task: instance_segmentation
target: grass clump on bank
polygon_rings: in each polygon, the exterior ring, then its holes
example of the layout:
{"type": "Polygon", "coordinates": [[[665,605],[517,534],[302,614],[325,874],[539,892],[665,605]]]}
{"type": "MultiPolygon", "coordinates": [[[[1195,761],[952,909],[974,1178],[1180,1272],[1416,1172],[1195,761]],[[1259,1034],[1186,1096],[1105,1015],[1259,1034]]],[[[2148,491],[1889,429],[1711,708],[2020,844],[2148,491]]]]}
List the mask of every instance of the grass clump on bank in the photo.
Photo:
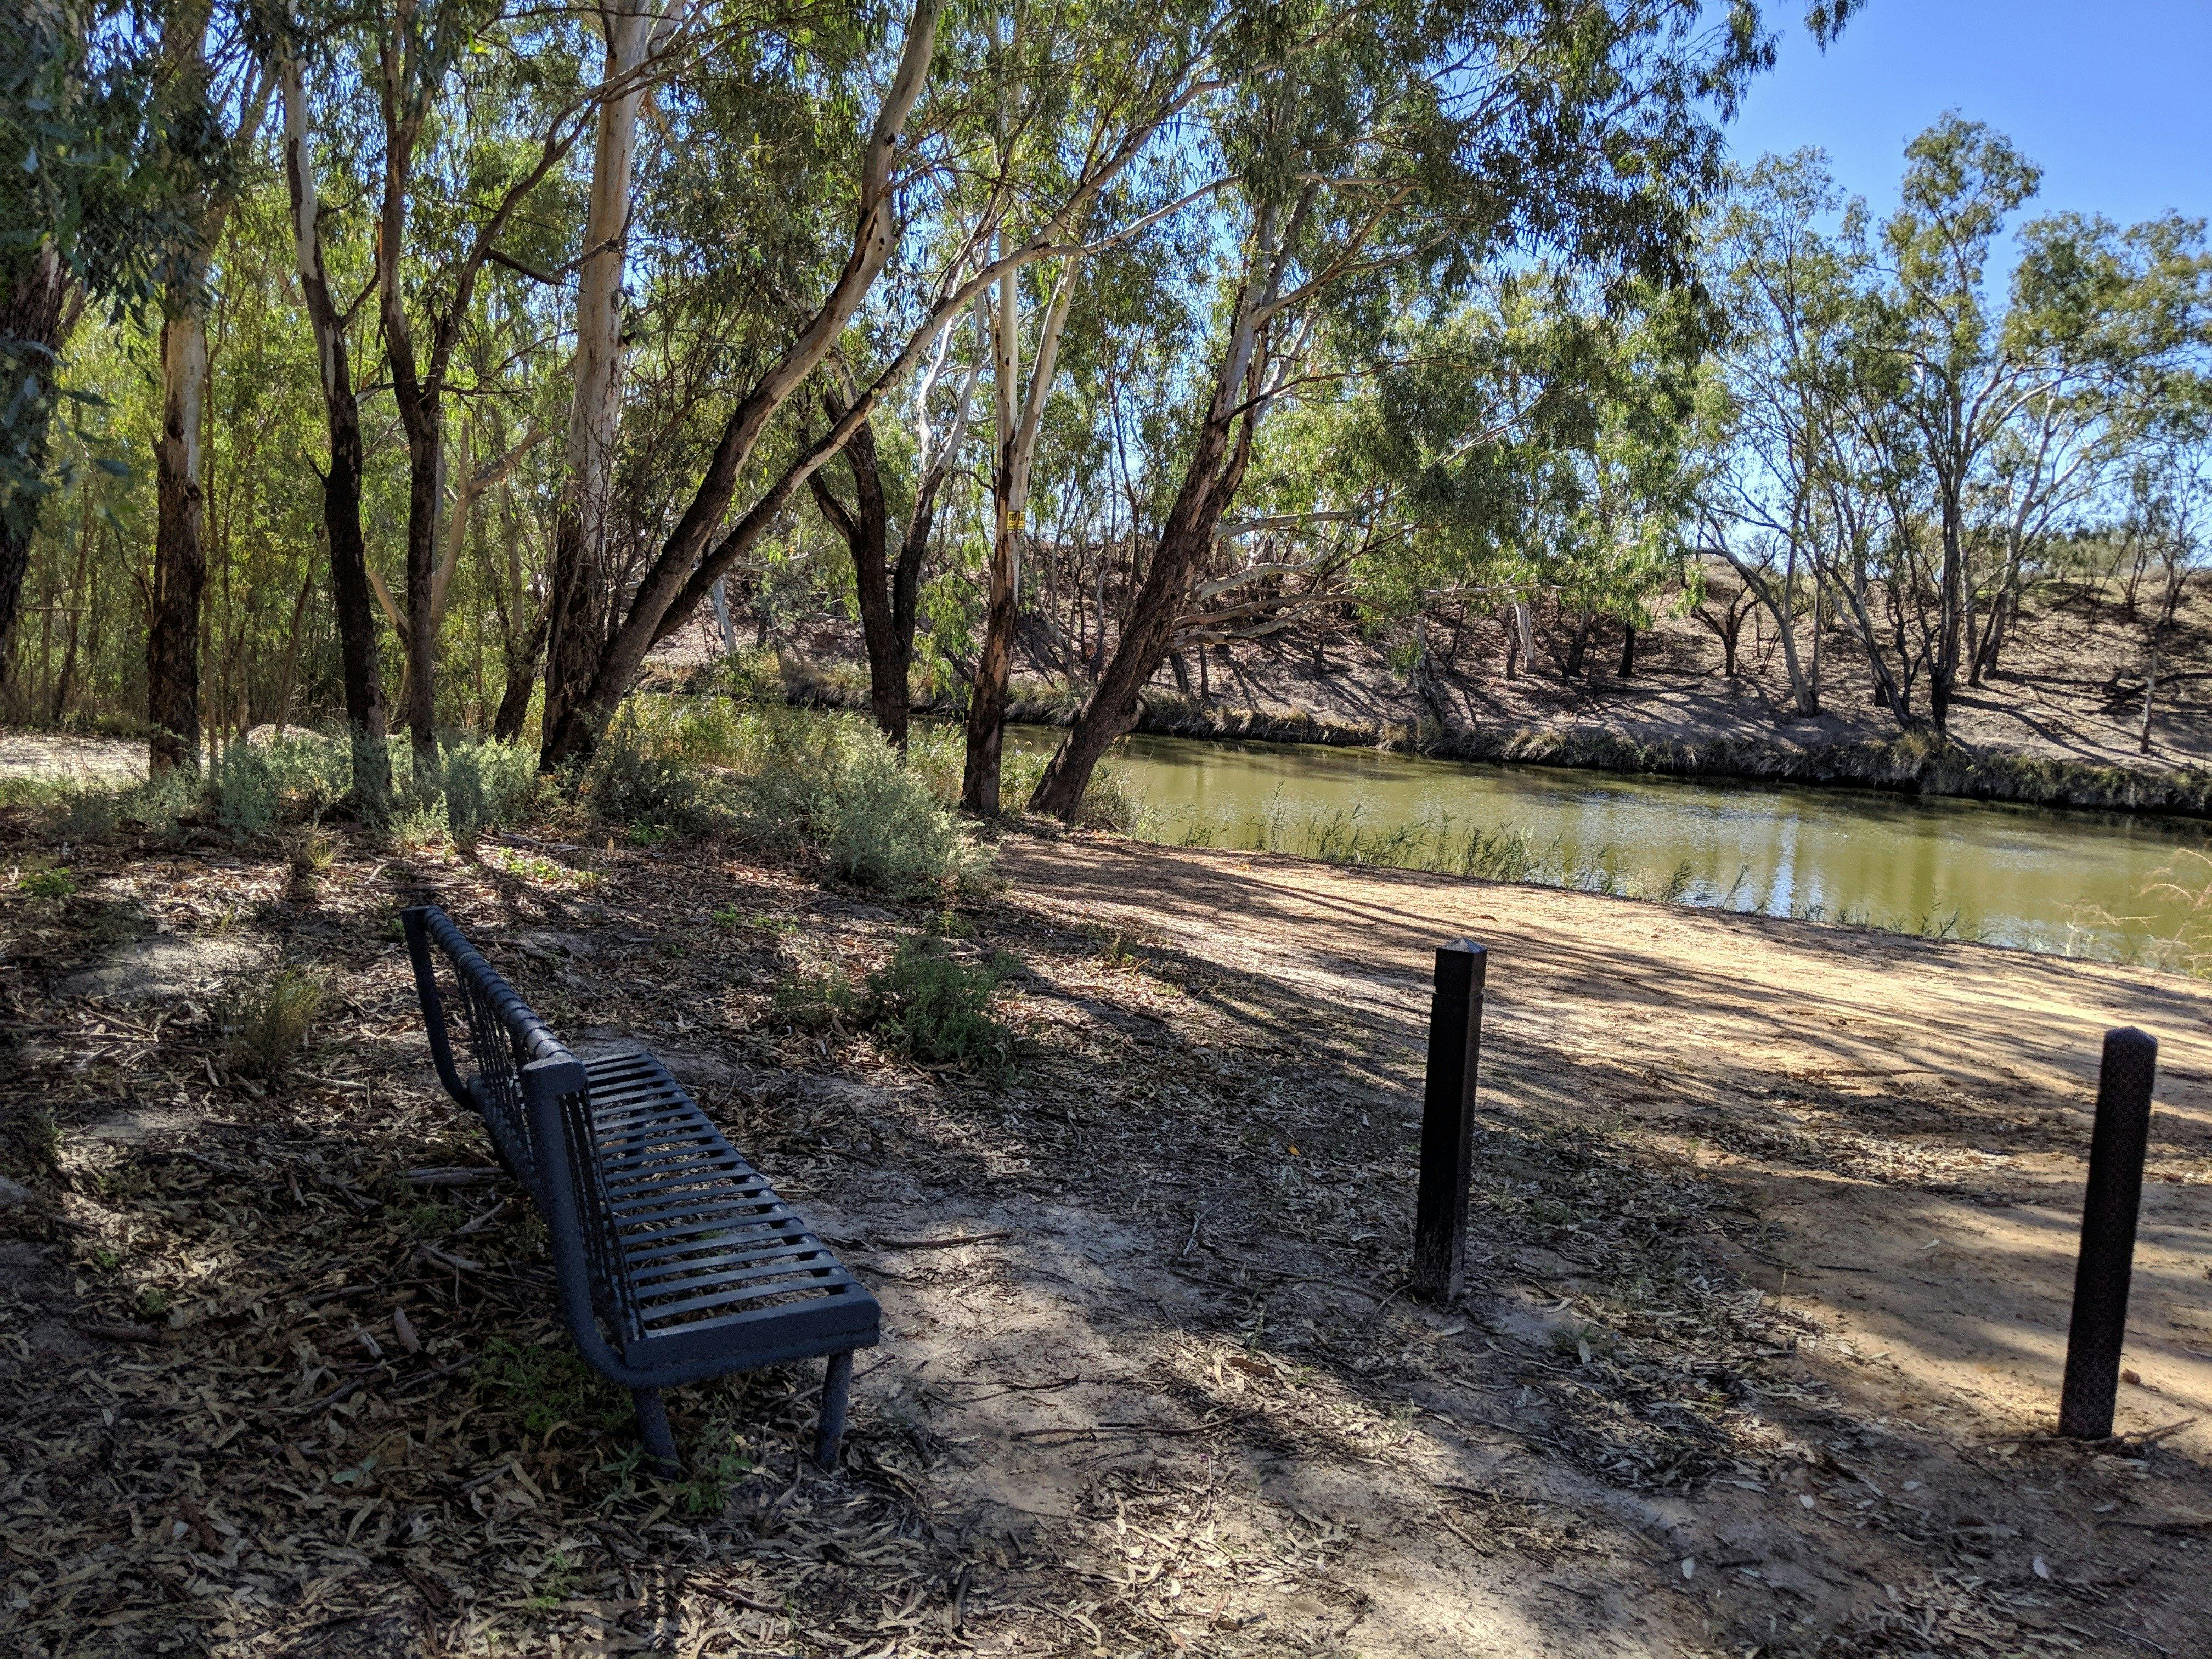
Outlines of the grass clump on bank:
{"type": "Polygon", "coordinates": [[[778,704],[745,707],[721,697],[640,698],[625,713],[585,775],[585,799],[592,815],[611,826],[683,833],[721,830],[744,841],[817,858],[838,878],[894,894],[918,894],[970,883],[982,876],[988,861],[947,809],[928,766],[906,763],[865,718],[798,711],[778,704]]]}

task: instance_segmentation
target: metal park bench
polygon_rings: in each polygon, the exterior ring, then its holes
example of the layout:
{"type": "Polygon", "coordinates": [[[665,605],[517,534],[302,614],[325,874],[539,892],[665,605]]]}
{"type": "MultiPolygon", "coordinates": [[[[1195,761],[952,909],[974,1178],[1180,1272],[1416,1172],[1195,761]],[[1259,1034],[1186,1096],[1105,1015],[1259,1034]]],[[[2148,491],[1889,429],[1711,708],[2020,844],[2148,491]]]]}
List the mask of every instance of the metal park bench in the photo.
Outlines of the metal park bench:
{"type": "Polygon", "coordinates": [[[605,1377],[632,1392],[647,1455],[666,1474],[680,1468],[660,1390],[719,1376],[826,1356],[829,1362],[814,1453],[817,1466],[834,1468],[842,1436],[854,1352],[879,1340],[879,1304],[726,1139],[654,1056],[641,1048],[580,1061],[471,945],[441,908],[420,906],[404,912],[404,931],[437,1072],[452,1097],[482,1116],[501,1164],[527,1190],[548,1226],[563,1318],[581,1357],[605,1377]],[[433,946],[455,980],[476,1075],[462,1079],[449,1041],[433,946]]]}

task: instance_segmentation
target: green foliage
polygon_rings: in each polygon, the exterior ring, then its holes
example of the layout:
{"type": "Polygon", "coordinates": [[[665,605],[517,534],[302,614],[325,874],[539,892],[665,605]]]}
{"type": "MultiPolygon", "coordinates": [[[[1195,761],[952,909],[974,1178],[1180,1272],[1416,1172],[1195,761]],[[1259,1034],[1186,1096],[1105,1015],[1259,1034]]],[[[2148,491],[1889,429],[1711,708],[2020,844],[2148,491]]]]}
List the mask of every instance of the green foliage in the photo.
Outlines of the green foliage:
{"type": "Polygon", "coordinates": [[[904,767],[890,747],[870,732],[846,732],[846,741],[823,753],[811,779],[812,831],[832,870],[859,884],[902,892],[921,890],[963,874],[969,863],[960,830],[929,791],[904,767]]]}
{"type": "Polygon", "coordinates": [[[15,1122],[13,1139],[23,1164],[33,1174],[48,1174],[59,1169],[64,1134],[51,1108],[43,1108],[21,1115],[15,1122]]]}
{"type": "Polygon", "coordinates": [[[771,997],[771,1006],[775,1017],[787,1025],[803,1031],[816,1032],[844,1029],[848,1022],[857,1022],[862,1004],[849,978],[833,969],[818,974],[792,974],[780,980],[771,997]]]}
{"type": "Polygon", "coordinates": [[[235,842],[242,844],[267,833],[276,823],[280,805],[277,775],[262,752],[249,744],[236,744],[225,750],[210,771],[207,783],[205,811],[210,822],[235,842]]]}
{"type": "Polygon", "coordinates": [[[578,1578],[575,1565],[562,1550],[550,1551],[537,1573],[530,1578],[533,1591],[523,1605],[531,1611],[544,1612],[556,1607],[574,1592],[578,1578]]]}
{"type": "Polygon", "coordinates": [[[0,35],[0,301],[10,324],[0,338],[0,530],[11,538],[28,537],[55,480],[48,475],[51,426],[57,408],[70,397],[58,384],[59,330],[45,322],[71,313],[64,284],[76,286],[111,315],[137,317],[198,243],[194,198],[227,170],[220,131],[200,82],[169,70],[161,27],[139,14],[58,4],[15,5],[0,35]]]}
{"type": "Polygon", "coordinates": [[[324,1000],[325,988],[321,975],[305,969],[281,968],[231,991],[216,1006],[229,1068],[239,1073],[267,1082],[283,1076],[302,1045],[324,1000]]]}
{"type": "Polygon", "coordinates": [[[633,824],[690,831],[704,826],[707,806],[696,765],[678,751],[655,745],[631,720],[624,719],[601,745],[586,772],[582,793],[592,815],[601,823],[626,830],[633,824]]]}
{"type": "Polygon", "coordinates": [[[473,847],[487,817],[487,802],[483,770],[477,754],[466,748],[450,750],[443,756],[442,779],[447,828],[455,846],[465,848],[473,847]]]}
{"type": "Polygon", "coordinates": [[[335,844],[331,836],[319,830],[310,830],[293,844],[290,854],[292,866],[301,876],[313,876],[326,873],[334,861],[335,844]]]}
{"type": "Polygon", "coordinates": [[[1085,793],[1077,823],[1083,827],[1132,836],[1143,836],[1150,814],[1128,774],[1109,763],[1097,769],[1085,793]]]}
{"type": "Polygon", "coordinates": [[[72,896],[76,892],[76,883],[68,866],[50,866],[25,871],[18,876],[16,884],[19,890],[33,898],[58,901],[72,896]]]}
{"type": "Polygon", "coordinates": [[[768,650],[746,650],[737,653],[726,659],[724,667],[724,688],[732,704],[740,708],[763,708],[780,706],[785,700],[785,679],[776,653],[768,650]]]}
{"type": "Polygon", "coordinates": [[[992,999],[1012,966],[1004,957],[976,965],[957,961],[937,939],[911,937],[901,940],[890,962],[871,976],[865,986],[866,1019],[880,1042],[894,1052],[923,1062],[955,1064],[1000,1085],[1012,1079],[1017,1044],[1015,1032],[992,1012],[992,999]]]}
{"type": "MultiPolygon", "coordinates": [[[[586,799],[603,823],[681,832],[720,826],[754,842],[809,854],[844,880],[894,893],[920,892],[960,883],[979,874],[983,864],[936,793],[942,769],[903,763],[868,720],[859,717],[794,709],[781,703],[738,709],[718,699],[640,698],[627,708],[587,773],[586,799]]],[[[916,752],[935,753],[925,739],[916,752]]]]}
{"type": "Polygon", "coordinates": [[[743,1430],[738,1423],[718,1414],[689,1449],[686,1476],[675,1488],[674,1502],[686,1515],[702,1516],[719,1513],[726,1503],[730,1489],[738,1485],[757,1468],[743,1430]]]}
{"type": "Polygon", "coordinates": [[[483,1354],[471,1375],[477,1393],[489,1395],[517,1416],[527,1434],[543,1435],[566,1423],[603,1431],[622,1429],[631,1416],[629,1397],[599,1376],[564,1344],[522,1347],[505,1337],[492,1337],[484,1345],[483,1354]]]}
{"type": "Polygon", "coordinates": [[[902,938],[890,961],[859,985],[837,970],[787,975],[776,988],[772,1004],[778,1019],[793,1028],[809,1032],[871,1031],[889,1051],[925,1064],[952,1064],[1000,1085],[1012,1079],[1018,1048],[1018,1035],[993,1012],[994,995],[1018,965],[1003,954],[979,963],[956,958],[941,937],[925,935],[902,938]]]}

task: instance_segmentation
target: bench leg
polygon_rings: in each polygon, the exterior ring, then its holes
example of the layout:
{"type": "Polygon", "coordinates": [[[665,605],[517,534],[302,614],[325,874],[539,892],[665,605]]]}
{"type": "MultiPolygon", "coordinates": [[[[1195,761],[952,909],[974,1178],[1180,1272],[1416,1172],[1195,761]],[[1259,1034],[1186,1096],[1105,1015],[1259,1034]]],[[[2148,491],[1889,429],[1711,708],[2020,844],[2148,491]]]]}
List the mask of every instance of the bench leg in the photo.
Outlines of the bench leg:
{"type": "Polygon", "coordinates": [[[853,1364],[853,1351],[848,1350],[829,1357],[814,1456],[817,1466],[826,1474],[836,1468],[845,1428],[853,1364]]]}
{"type": "Polygon", "coordinates": [[[676,1479],[681,1475],[682,1468],[662,1399],[658,1390],[638,1390],[632,1395],[649,1472],[662,1479],[676,1479]]]}

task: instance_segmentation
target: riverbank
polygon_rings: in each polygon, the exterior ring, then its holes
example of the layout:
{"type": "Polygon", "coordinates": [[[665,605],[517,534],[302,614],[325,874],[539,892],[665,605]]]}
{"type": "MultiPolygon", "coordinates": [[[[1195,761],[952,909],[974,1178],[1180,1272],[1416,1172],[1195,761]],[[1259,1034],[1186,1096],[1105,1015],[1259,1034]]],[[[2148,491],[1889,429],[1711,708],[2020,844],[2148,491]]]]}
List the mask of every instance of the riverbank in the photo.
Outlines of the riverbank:
{"type": "MultiPolygon", "coordinates": [[[[1160,735],[1386,748],[1460,760],[1839,786],[1915,794],[2124,811],[2212,817],[2212,579],[2196,578],[2160,636],[2148,756],[2141,751],[2149,642],[2146,613],[2130,614],[2120,599],[2053,586],[2030,594],[1986,683],[1957,687],[1948,743],[1901,731],[1874,696],[1862,651],[1832,627],[1819,654],[1820,715],[1796,713],[1776,641],[1757,607],[1745,613],[1732,653],[1711,629],[1716,609],[1655,615],[1624,656],[1616,623],[1574,665],[1555,618],[1536,617],[1537,661],[1510,673],[1501,616],[1468,609],[1429,619],[1425,696],[1408,681],[1412,625],[1307,616],[1262,637],[1184,648],[1151,682],[1138,730],[1160,735]]],[[[842,708],[865,708],[866,675],[857,630],[846,617],[817,615],[760,631],[787,668],[790,694],[842,708]]],[[[1042,635],[1024,631],[1015,663],[1016,719],[1060,726],[1071,720],[1097,665],[1096,649],[1080,660],[1042,635]]],[[[723,653],[720,639],[703,618],[664,643],[653,662],[667,684],[711,684],[723,653]]],[[[926,665],[915,678],[921,708],[955,714],[961,692],[941,666],[934,684],[926,665]]],[[[1913,688],[1912,708],[1926,715],[1925,684],[1913,688]]],[[[1810,667],[1810,629],[1798,641],[1810,667]]]]}
{"type": "Polygon", "coordinates": [[[2198,1308],[2212,1222],[2212,988],[2169,976],[1527,888],[1070,836],[1000,835],[989,888],[887,898],[713,836],[611,840],[557,814],[465,852],[325,824],[319,848],[130,836],[73,845],[70,895],[0,896],[0,1161],[30,1197],[0,1212],[0,1254],[21,1341],[0,1352],[12,1516],[0,1646],[141,1652],[216,1630],[237,1650],[288,1650],[340,1623],[360,1650],[841,1652],[863,1637],[917,1651],[1608,1658],[2194,1652],[2208,1644],[2197,1517],[2212,1513],[2212,1333],[2198,1308]],[[687,1480],[655,1484],[629,1457],[628,1402],[566,1358],[536,1227],[433,1078],[392,912],[418,895],[443,902],[531,1002],[582,1046],[648,1042],[882,1298],[887,1341],[858,1371],[847,1464],[827,1480],[804,1467],[814,1376],[792,1370],[669,1395],[687,1480]],[[2117,1441],[2091,1449],[2049,1441],[2098,1032],[2126,1020],[2165,1042],[2117,1441]],[[1466,1299],[1431,1309],[1404,1293],[1431,951],[1463,933],[1491,948],[1466,1299]],[[1022,1035],[1010,1084],[912,1061],[850,1022],[801,1020],[795,988],[865,977],[915,941],[1006,974],[994,1011],[1022,1035]],[[296,1066],[275,1082],[233,1069],[222,1008],[278,962],[330,988],[296,1066]]]}
{"type": "MultiPolygon", "coordinates": [[[[1582,726],[1563,729],[1440,724],[1431,716],[1385,721],[1329,720],[1299,709],[1273,709],[1202,702],[1154,689],[1146,691],[1135,731],[1152,735],[1370,749],[1471,763],[1508,763],[1688,778],[1715,778],[1868,788],[1896,793],[2212,818],[2212,770],[2086,762],[2057,756],[1986,750],[1923,734],[1810,744],[1748,732],[1705,738],[1582,726]]],[[[784,666],[785,693],[796,704],[865,713],[869,706],[866,688],[842,665],[794,661],[784,666]]],[[[1082,702],[1058,690],[1017,683],[1007,716],[1013,722],[1065,727],[1072,725],[1082,702]]],[[[965,705],[943,697],[916,702],[915,714],[958,719],[965,705]]]]}

